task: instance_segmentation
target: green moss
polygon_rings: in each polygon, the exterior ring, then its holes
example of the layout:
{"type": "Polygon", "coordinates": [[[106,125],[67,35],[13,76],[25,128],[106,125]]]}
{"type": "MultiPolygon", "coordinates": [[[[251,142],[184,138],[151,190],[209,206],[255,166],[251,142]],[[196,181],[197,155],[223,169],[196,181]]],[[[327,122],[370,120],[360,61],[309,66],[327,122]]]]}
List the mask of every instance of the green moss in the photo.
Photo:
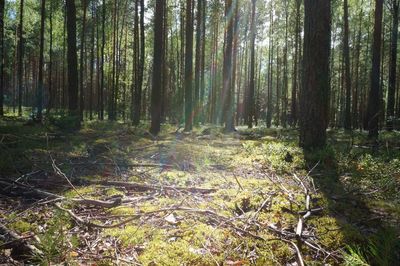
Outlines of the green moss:
{"type": "Polygon", "coordinates": [[[334,218],[329,216],[325,216],[323,217],[318,217],[314,219],[310,219],[309,224],[316,228],[316,234],[319,238],[322,245],[326,247],[330,250],[336,250],[342,247],[347,244],[351,243],[355,243],[359,242],[363,240],[363,238],[359,231],[353,226],[347,223],[341,222],[334,218]]]}
{"type": "Polygon", "coordinates": [[[93,186],[89,186],[77,187],[75,191],[75,189],[72,189],[68,191],[63,195],[68,198],[72,198],[79,197],[79,195],[85,196],[90,195],[96,192],[97,188],[96,186],[92,185],[93,186]]]}
{"type": "Polygon", "coordinates": [[[114,215],[131,215],[137,213],[136,209],[131,207],[123,206],[117,206],[119,207],[115,207],[109,210],[110,213],[114,215]]]}
{"type": "Polygon", "coordinates": [[[9,227],[14,230],[20,233],[25,233],[33,230],[34,226],[29,223],[28,223],[24,221],[20,220],[21,221],[17,221],[10,224],[9,227]]]}
{"type": "Polygon", "coordinates": [[[147,226],[141,226],[129,225],[122,229],[118,228],[109,229],[105,230],[104,234],[107,235],[116,237],[121,241],[124,246],[131,246],[140,245],[151,239],[151,228],[147,226]]]}
{"type": "Polygon", "coordinates": [[[115,188],[108,188],[105,192],[107,196],[112,196],[119,195],[123,196],[125,194],[122,191],[115,188]]]}

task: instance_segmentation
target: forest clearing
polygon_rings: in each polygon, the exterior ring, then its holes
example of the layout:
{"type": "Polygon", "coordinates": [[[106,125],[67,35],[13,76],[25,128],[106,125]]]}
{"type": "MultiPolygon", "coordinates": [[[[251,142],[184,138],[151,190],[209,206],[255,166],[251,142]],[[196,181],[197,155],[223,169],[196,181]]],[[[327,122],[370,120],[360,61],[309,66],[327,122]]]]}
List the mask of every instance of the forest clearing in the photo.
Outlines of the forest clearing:
{"type": "Polygon", "coordinates": [[[281,265],[292,266],[319,265],[394,266],[400,263],[400,96],[398,54],[400,0],[80,0],[0,0],[0,265],[231,265],[281,265]]]}
{"type": "Polygon", "coordinates": [[[18,235],[18,239],[7,237],[1,243],[4,257],[2,263],[11,264],[25,256],[33,255],[32,260],[46,264],[66,262],[70,264],[121,265],[279,265],[295,263],[300,255],[304,264],[315,263],[367,265],[366,257],[376,265],[396,265],[399,240],[397,236],[400,222],[399,197],[400,172],[399,149],[399,133],[388,133],[384,135],[385,144],[371,157],[365,133],[329,132],[331,147],[317,154],[307,155],[297,146],[297,133],[289,129],[239,129],[237,133],[224,135],[219,127],[202,127],[188,134],[168,125],[156,139],[143,128],[134,128],[120,123],[98,122],[88,123],[78,132],[70,134],[40,126],[23,126],[24,121],[11,119],[1,123],[1,147],[8,151],[1,156],[1,234],[5,234],[4,227],[18,235]],[[36,247],[28,250],[23,249],[27,244],[36,247]]]}

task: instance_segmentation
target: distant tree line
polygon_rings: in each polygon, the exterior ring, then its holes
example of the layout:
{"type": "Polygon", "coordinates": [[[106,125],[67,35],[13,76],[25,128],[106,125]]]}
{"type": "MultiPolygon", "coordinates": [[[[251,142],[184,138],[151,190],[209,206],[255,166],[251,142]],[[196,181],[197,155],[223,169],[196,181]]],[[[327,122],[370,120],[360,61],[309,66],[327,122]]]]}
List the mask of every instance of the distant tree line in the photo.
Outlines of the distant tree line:
{"type": "Polygon", "coordinates": [[[326,143],[326,127],[367,130],[371,138],[376,140],[380,129],[393,130],[399,128],[400,106],[399,71],[397,67],[399,0],[376,1],[356,0],[331,1],[291,0],[274,1],[270,0],[148,0],[22,0],[10,1],[0,0],[0,116],[9,111],[21,116],[27,110],[34,119],[39,121],[48,116],[65,114],[88,120],[122,120],[137,125],[142,121],[151,120],[150,132],[157,135],[163,122],[181,124],[187,132],[194,126],[209,123],[223,126],[227,132],[235,131],[235,126],[300,127],[300,144],[304,147],[320,147],[326,143]]]}

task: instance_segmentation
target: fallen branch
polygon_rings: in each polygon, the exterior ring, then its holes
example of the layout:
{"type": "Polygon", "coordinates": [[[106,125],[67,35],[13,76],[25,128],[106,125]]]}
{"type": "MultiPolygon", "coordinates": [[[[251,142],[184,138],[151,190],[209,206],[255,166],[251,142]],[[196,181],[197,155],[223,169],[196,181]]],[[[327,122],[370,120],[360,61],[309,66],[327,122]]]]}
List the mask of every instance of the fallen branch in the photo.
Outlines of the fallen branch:
{"type": "Polygon", "coordinates": [[[0,238],[1,240],[6,242],[7,243],[1,245],[0,248],[12,248],[15,253],[16,254],[20,254],[24,257],[29,257],[35,255],[42,255],[43,253],[38,248],[33,245],[28,243],[27,240],[29,238],[19,236],[17,233],[9,229],[4,225],[0,223],[0,238]]]}
{"type": "Polygon", "coordinates": [[[31,193],[38,195],[43,198],[46,198],[50,200],[50,202],[69,201],[75,202],[75,203],[83,205],[88,205],[105,208],[112,208],[121,205],[123,199],[119,197],[113,200],[107,201],[98,200],[82,198],[68,198],[49,192],[32,187],[26,185],[18,182],[17,181],[9,182],[0,179],[0,185],[4,185],[8,187],[16,186],[24,190],[24,194],[31,193]]]}
{"type": "Polygon", "coordinates": [[[160,190],[186,191],[188,192],[195,193],[206,194],[215,192],[218,189],[209,188],[187,187],[164,186],[161,186],[146,184],[132,182],[112,181],[90,181],[91,184],[107,186],[123,187],[127,189],[130,189],[138,191],[160,190]]]}

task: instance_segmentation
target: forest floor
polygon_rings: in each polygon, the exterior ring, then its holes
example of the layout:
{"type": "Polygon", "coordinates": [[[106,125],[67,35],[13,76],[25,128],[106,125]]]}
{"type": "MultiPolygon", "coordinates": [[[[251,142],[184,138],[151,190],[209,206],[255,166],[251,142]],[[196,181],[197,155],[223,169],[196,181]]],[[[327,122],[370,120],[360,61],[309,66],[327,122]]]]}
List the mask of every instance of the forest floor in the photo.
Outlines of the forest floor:
{"type": "Polygon", "coordinates": [[[0,126],[0,263],[20,265],[23,260],[36,264],[48,265],[66,262],[71,265],[300,265],[340,264],[355,265],[394,265],[399,259],[400,229],[400,132],[385,132],[381,134],[379,148],[372,150],[364,133],[329,131],[329,147],[321,151],[305,154],[297,145],[297,134],[295,130],[258,128],[250,130],[243,128],[232,134],[223,134],[219,127],[202,126],[187,134],[171,126],[164,126],[159,137],[155,138],[142,127],[135,128],[122,123],[100,122],[86,122],[78,132],[66,132],[52,125],[33,125],[14,117],[7,117],[0,126]]]}

